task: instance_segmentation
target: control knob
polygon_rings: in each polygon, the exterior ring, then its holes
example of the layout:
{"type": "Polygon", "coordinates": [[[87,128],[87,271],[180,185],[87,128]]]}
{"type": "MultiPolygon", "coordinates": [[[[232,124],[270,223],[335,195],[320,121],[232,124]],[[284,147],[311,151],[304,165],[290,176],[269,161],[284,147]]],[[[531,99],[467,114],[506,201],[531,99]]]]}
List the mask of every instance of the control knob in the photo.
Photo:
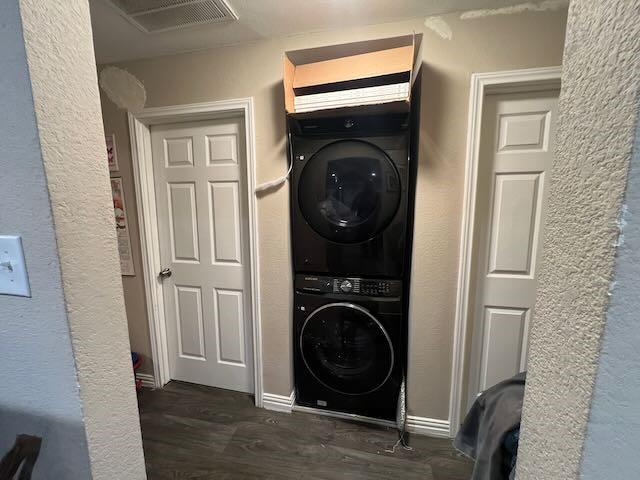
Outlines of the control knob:
{"type": "Polygon", "coordinates": [[[340,290],[345,293],[347,293],[351,291],[353,287],[352,283],[348,280],[345,280],[341,282],[340,286],[340,290]]]}

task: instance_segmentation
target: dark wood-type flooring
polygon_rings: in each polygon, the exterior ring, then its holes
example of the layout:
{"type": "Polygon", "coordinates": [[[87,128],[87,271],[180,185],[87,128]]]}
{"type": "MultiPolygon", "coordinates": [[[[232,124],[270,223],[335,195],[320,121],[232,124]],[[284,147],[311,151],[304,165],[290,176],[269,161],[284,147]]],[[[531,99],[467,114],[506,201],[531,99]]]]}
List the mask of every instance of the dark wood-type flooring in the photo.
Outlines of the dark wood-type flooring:
{"type": "Polygon", "coordinates": [[[148,479],[218,479],[377,479],[468,480],[471,474],[472,463],[455,452],[449,440],[413,435],[409,438],[412,452],[397,448],[394,454],[387,451],[398,440],[395,429],[361,424],[355,422],[297,412],[290,414],[278,413],[256,408],[252,397],[244,394],[179,382],[172,382],[160,390],[143,390],[139,396],[140,415],[148,479]]]}

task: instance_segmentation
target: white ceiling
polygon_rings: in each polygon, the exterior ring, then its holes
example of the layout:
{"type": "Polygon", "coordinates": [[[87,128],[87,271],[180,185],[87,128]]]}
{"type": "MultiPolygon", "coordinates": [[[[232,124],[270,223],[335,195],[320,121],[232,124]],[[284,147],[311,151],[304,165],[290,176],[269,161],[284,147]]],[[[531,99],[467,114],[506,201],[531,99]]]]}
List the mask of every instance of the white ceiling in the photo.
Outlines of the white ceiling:
{"type": "Polygon", "coordinates": [[[150,34],[142,32],[121,15],[107,0],[90,0],[96,57],[99,64],[185,52],[300,33],[390,22],[414,17],[436,15],[456,11],[486,8],[495,8],[522,3],[526,0],[228,0],[240,18],[234,22],[202,25],[181,30],[150,34]]]}

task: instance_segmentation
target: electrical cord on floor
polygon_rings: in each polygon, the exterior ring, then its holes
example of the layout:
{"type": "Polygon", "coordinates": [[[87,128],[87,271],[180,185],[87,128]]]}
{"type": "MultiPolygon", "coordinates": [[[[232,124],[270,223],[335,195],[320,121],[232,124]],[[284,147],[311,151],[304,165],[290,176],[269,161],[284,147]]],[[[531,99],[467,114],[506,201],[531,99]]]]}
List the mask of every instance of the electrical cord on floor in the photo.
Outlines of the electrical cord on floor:
{"type": "Polygon", "coordinates": [[[412,451],[413,449],[412,447],[407,444],[405,439],[404,436],[406,432],[404,430],[400,432],[399,433],[399,437],[398,439],[391,449],[385,449],[385,452],[395,454],[397,448],[400,446],[405,450],[408,451],[412,451]]]}

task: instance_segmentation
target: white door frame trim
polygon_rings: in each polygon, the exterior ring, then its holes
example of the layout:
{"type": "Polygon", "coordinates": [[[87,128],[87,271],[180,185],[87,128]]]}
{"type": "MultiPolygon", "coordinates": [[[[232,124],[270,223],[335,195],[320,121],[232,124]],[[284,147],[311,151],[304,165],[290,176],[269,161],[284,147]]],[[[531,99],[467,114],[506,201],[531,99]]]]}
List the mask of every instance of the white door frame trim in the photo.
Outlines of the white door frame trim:
{"type": "Polygon", "coordinates": [[[475,73],[471,75],[468,117],[468,133],[466,147],[464,193],[461,228],[454,336],[449,414],[450,436],[455,436],[460,425],[463,405],[462,393],[464,389],[465,354],[467,338],[469,297],[470,292],[472,260],[472,248],[474,235],[475,207],[482,116],[484,99],[487,94],[554,89],[560,87],[561,67],[544,67],[539,68],[483,73],[475,73]]]}
{"type": "Polygon", "coordinates": [[[162,285],[157,275],[161,268],[152,157],[150,126],[160,124],[215,119],[239,114],[244,117],[245,129],[247,182],[247,193],[249,221],[250,277],[254,370],[254,390],[256,406],[261,408],[263,404],[262,346],[261,338],[259,263],[257,208],[255,192],[256,181],[255,130],[253,97],[174,106],[146,108],[140,112],[128,114],[132,158],[141,241],[146,300],[156,387],[163,387],[170,379],[162,285]]]}

